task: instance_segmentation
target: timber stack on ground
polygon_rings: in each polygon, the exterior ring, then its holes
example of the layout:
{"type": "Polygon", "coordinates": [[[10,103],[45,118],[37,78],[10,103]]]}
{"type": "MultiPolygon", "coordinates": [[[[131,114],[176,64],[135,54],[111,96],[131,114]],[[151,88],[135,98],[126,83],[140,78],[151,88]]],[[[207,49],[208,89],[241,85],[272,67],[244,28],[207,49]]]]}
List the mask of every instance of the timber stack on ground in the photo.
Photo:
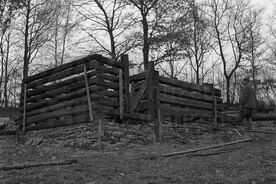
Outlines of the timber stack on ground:
{"type": "Polygon", "coordinates": [[[126,120],[139,120],[136,122],[144,122],[154,124],[154,129],[157,139],[160,139],[164,120],[168,120],[172,122],[180,124],[188,119],[200,119],[206,122],[215,123],[219,117],[217,112],[221,111],[222,107],[221,93],[219,89],[215,89],[212,85],[198,85],[174,79],[167,78],[159,75],[158,71],[155,71],[152,63],[147,71],[129,77],[129,64],[128,55],[122,55],[121,61],[115,61],[100,55],[91,55],[37,74],[29,77],[23,81],[25,87],[22,110],[22,115],[19,121],[23,131],[36,130],[85,123],[93,123],[97,120],[104,119],[112,119],[120,122],[130,122],[126,120]]]}

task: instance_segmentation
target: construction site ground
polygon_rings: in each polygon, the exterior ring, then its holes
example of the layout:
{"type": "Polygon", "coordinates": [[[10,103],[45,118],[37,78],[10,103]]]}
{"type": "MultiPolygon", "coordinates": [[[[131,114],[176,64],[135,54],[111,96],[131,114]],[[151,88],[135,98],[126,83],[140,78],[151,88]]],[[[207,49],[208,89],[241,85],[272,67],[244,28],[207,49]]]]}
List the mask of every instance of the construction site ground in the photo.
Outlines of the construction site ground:
{"type": "MultiPolygon", "coordinates": [[[[182,136],[171,139],[164,140],[160,143],[145,145],[140,145],[132,144],[112,149],[104,149],[100,151],[92,150],[82,150],[58,145],[40,144],[35,146],[26,144],[20,144],[16,143],[15,136],[0,136],[0,167],[18,165],[32,163],[39,163],[72,159],[79,161],[70,165],[42,166],[22,169],[0,170],[0,183],[3,184],[198,184],[219,184],[223,183],[230,184],[276,184],[276,134],[271,134],[237,131],[233,129],[227,129],[223,131],[210,132],[200,135],[185,137],[182,136]],[[214,149],[197,152],[190,154],[167,157],[160,157],[160,154],[173,152],[208,146],[241,139],[252,138],[252,141],[214,149]]],[[[258,127],[258,130],[272,131],[275,132],[275,124],[271,122],[269,127],[258,127]]]]}

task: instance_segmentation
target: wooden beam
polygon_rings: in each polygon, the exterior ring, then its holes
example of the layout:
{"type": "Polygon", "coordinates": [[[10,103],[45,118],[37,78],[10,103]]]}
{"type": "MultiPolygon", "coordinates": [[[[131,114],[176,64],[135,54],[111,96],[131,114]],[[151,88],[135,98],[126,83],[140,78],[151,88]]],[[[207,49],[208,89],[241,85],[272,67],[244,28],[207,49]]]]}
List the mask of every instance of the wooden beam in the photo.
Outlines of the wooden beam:
{"type": "Polygon", "coordinates": [[[90,93],[88,80],[87,73],[87,69],[85,63],[83,66],[84,70],[85,84],[86,88],[87,102],[88,100],[89,113],[90,121],[93,121],[94,120],[93,113],[92,105],[91,101],[91,97],[90,93]]]}
{"type": "Polygon", "coordinates": [[[102,134],[102,119],[99,119],[98,122],[98,146],[99,150],[101,150],[101,146],[102,138],[101,140],[102,134]]]}
{"type": "Polygon", "coordinates": [[[123,76],[121,68],[119,71],[119,107],[120,119],[123,120],[124,106],[124,102],[123,87],[123,76]]]}
{"type": "MultiPolygon", "coordinates": [[[[172,79],[161,76],[159,76],[160,85],[161,84],[163,84],[180,88],[191,91],[195,91],[199,92],[203,94],[206,94],[211,95],[212,93],[211,88],[206,86],[194,84],[183,81],[172,79]]],[[[221,96],[220,90],[214,88],[214,92],[215,96],[221,96]]]]}
{"type": "Polygon", "coordinates": [[[250,138],[246,139],[243,139],[239,140],[226,143],[223,143],[215,145],[203,147],[199,148],[191,149],[183,151],[169,153],[163,154],[160,155],[163,157],[168,157],[172,156],[181,155],[192,153],[204,150],[216,148],[220,147],[227,146],[235,144],[243,143],[248,142],[253,140],[250,138]]]}
{"type": "Polygon", "coordinates": [[[52,69],[47,70],[43,72],[41,72],[32,76],[27,77],[23,82],[25,83],[29,83],[33,81],[38,80],[40,79],[56,73],[61,72],[70,68],[73,68],[79,65],[81,65],[85,63],[90,61],[97,60],[101,59],[103,57],[100,55],[96,55],[90,55],[86,57],[76,60],[72,62],[67,63],[59,66],[52,69]]]}
{"type": "Polygon", "coordinates": [[[24,169],[33,167],[48,166],[66,165],[71,164],[78,163],[78,161],[76,160],[65,160],[61,161],[52,161],[48,162],[32,163],[27,163],[19,165],[6,166],[0,167],[0,170],[9,171],[9,170],[20,169],[24,169]]]}
{"type": "Polygon", "coordinates": [[[154,63],[152,62],[149,63],[148,76],[148,107],[150,114],[152,118],[152,120],[155,120],[157,117],[155,111],[156,113],[156,92],[155,81],[154,63]]]}
{"type": "MultiPolygon", "coordinates": [[[[83,79],[83,78],[82,74],[81,76],[77,76],[66,80],[53,83],[49,85],[43,85],[31,90],[28,90],[27,96],[29,100],[32,96],[33,96],[45,94],[50,96],[54,94],[55,95],[56,95],[55,92],[57,89],[65,89],[60,91],[62,92],[71,91],[75,90],[71,88],[80,88],[80,86],[85,86],[85,83],[83,79]]],[[[87,76],[89,79],[96,76],[96,71],[92,71],[87,74],[87,76]]]]}
{"type": "Polygon", "coordinates": [[[124,73],[123,78],[124,76],[123,80],[124,96],[125,106],[125,110],[126,112],[130,112],[130,99],[129,84],[130,80],[129,79],[129,59],[127,54],[123,54],[121,57],[121,61],[123,66],[124,66],[123,71],[123,75],[124,73]]]}
{"type": "Polygon", "coordinates": [[[203,109],[213,110],[213,104],[211,103],[201,101],[193,100],[185,98],[177,97],[169,95],[164,94],[160,94],[160,99],[161,103],[169,104],[174,105],[176,105],[184,107],[198,108],[203,109]]]}
{"type": "MultiPolygon", "coordinates": [[[[73,77],[71,76],[79,74],[83,72],[83,66],[81,65],[79,66],[74,67],[76,68],[70,68],[66,70],[47,76],[46,77],[36,81],[32,82],[28,84],[28,88],[37,88],[37,87],[42,85],[45,84],[56,81],[56,80],[63,79],[67,77],[73,77]]],[[[87,63],[87,70],[95,69],[95,67],[99,65],[99,63],[95,61],[93,62],[91,62],[87,63]]]]}
{"type": "MultiPolygon", "coordinates": [[[[208,102],[214,102],[214,98],[211,96],[206,94],[202,94],[197,92],[193,92],[185,90],[171,86],[159,85],[160,93],[163,93],[171,95],[178,97],[188,98],[191,99],[203,101],[208,102]]],[[[222,103],[222,99],[220,98],[218,98],[217,101],[218,103],[222,103]]]]}
{"type": "Polygon", "coordinates": [[[148,72],[144,72],[134,75],[130,76],[129,78],[130,82],[134,81],[132,82],[138,82],[146,79],[146,78],[148,74],[148,72]]]}
{"type": "Polygon", "coordinates": [[[133,100],[131,104],[130,112],[134,112],[141,98],[145,92],[148,84],[147,80],[145,80],[142,86],[138,92],[135,97],[132,98],[133,100]]]}

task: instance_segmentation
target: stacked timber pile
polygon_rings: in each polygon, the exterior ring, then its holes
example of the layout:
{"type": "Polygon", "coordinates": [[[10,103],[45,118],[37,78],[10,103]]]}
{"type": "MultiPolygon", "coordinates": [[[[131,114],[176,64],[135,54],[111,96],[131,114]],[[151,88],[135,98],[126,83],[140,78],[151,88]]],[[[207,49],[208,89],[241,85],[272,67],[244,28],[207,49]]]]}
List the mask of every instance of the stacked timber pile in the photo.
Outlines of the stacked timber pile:
{"type": "Polygon", "coordinates": [[[150,76],[149,72],[144,72],[130,77],[131,87],[131,95],[135,101],[136,97],[139,96],[140,100],[137,104],[133,105],[131,109],[138,112],[143,113],[150,113],[150,105],[154,99],[156,99],[155,106],[155,110],[161,109],[160,110],[161,115],[163,118],[168,117],[173,117],[174,120],[182,121],[183,117],[208,118],[214,118],[215,111],[220,111],[222,102],[220,90],[214,88],[209,86],[199,85],[194,84],[183,81],[168,78],[160,76],[156,71],[151,73],[155,76],[150,76]],[[145,91],[150,89],[151,85],[153,86],[155,95],[151,98],[149,97],[150,93],[145,91]],[[149,84],[150,78],[153,78],[153,83],[149,84]]]}
{"type": "Polygon", "coordinates": [[[25,91],[24,99],[23,116],[19,122],[23,122],[23,128],[27,131],[75,124],[88,122],[107,114],[112,115],[118,115],[119,111],[119,71],[124,69],[122,62],[116,62],[104,57],[100,55],[91,55],[86,57],[57,67],[37,74],[29,77],[24,81],[25,91]]]}

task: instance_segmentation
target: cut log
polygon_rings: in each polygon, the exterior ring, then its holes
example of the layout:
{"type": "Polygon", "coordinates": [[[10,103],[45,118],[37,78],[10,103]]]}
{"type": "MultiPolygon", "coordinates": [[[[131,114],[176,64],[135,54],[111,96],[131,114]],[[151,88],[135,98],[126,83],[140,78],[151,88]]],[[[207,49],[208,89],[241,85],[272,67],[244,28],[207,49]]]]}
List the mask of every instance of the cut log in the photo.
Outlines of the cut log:
{"type": "Polygon", "coordinates": [[[133,75],[128,78],[130,78],[130,82],[135,81],[133,82],[138,82],[146,79],[147,75],[148,72],[146,71],[147,72],[138,73],[140,74],[133,75]]]}
{"type": "Polygon", "coordinates": [[[160,108],[161,108],[161,114],[164,116],[177,116],[194,117],[201,117],[212,118],[213,116],[213,112],[210,110],[206,110],[194,108],[183,108],[175,106],[168,105],[162,104],[160,108]]]}
{"type": "MultiPolygon", "coordinates": [[[[49,99],[44,99],[40,100],[40,102],[35,103],[31,103],[27,104],[27,111],[32,111],[30,110],[42,108],[46,106],[49,106],[57,104],[63,101],[70,100],[74,98],[77,98],[86,95],[86,91],[85,87],[83,88],[78,90],[67,94],[56,94],[58,95],[53,98],[49,99]]],[[[96,83],[96,80],[93,82],[96,83]]]]}
{"type": "MultiPolygon", "coordinates": [[[[28,87],[31,88],[35,88],[41,85],[46,84],[50,82],[68,77],[73,77],[71,76],[79,74],[83,72],[83,66],[81,65],[78,66],[74,68],[71,68],[60,72],[46,77],[36,81],[29,83],[28,82],[28,87]]],[[[87,65],[87,70],[95,69],[99,64],[98,62],[89,62],[87,65]]]]}
{"type": "Polygon", "coordinates": [[[248,142],[253,140],[250,138],[247,139],[243,139],[239,140],[226,143],[219,144],[215,145],[209,146],[198,148],[188,150],[184,151],[175,152],[163,154],[160,155],[163,157],[168,157],[172,156],[181,155],[192,153],[204,150],[216,148],[235,144],[243,143],[248,142]]]}
{"type": "MultiPolygon", "coordinates": [[[[194,84],[183,81],[172,79],[160,76],[158,78],[160,82],[160,84],[163,84],[180,88],[191,91],[195,91],[199,92],[203,94],[206,94],[211,95],[212,93],[212,89],[209,87],[201,85],[194,84]]],[[[221,96],[221,94],[220,90],[216,89],[214,89],[214,92],[215,96],[221,96]]]]}
{"type": "Polygon", "coordinates": [[[213,104],[211,103],[204,102],[200,101],[192,100],[186,98],[182,98],[169,95],[164,94],[160,94],[160,102],[163,103],[175,105],[179,105],[179,106],[195,108],[204,109],[213,110],[213,104]]]}
{"type": "Polygon", "coordinates": [[[97,65],[96,70],[100,71],[100,73],[105,73],[106,74],[118,76],[119,74],[119,69],[115,68],[108,68],[104,66],[98,66],[97,65]]]}
{"type": "Polygon", "coordinates": [[[146,90],[147,86],[148,85],[147,80],[145,80],[142,86],[139,91],[135,95],[131,104],[131,108],[130,111],[133,112],[134,112],[138,104],[146,90]]]}
{"type": "Polygon", "coordinates": [[[75,67],[79,65],[83,65],[85,63],[90,62],[95,60],[99,60],[103,58],[103,56],[94,54],[95,55],[90,55],[86,57],[76,60],[72,62],[67,63],[59,66],[52,69],[47,70],[43,72],[41,72],[32,76],[27,77],[25,80],[22,81],[25,83],[31,83],[29,82],[33,81],[46,77],[50,75],[52,75],[56,73],[61,72],[70,68],[71,68],[75,67]]]}
{"type": "Polygon", "coordinates": [[[71,164],[78,163],[78,161],[74,159],[75,160],[71,160],[55,161],[46,162],[36,163],[26,163],[21,165],[17,165],[7,166],[0,167],[0,170],[8,171],[9,170],[20,169],[24,169],[33,167],[48,166],[66,165],[71,164]]]}
{"type": "Polygon", "coordinates": [[[276,132],[268,131],[252,130],[247,130],[246,132],[260,133],[267,134],[276,134],[276,132]]]}
{"type": "MultiPolygon", "coordinates": [[[[182,97],[191,99],[196,100],[208,102],[214,102],[214,98],[211,96],[206,94],[202,94],[195,92],[186,91],[182,89],[177,88],[170,86],[171,87],[167,86],[161,85],[159,87],[161,93],[163,93],[171,95],[178,97],[182,97]]],[[[222,99],[220,97],[217,102],[218,103],[222,103],[222,99]]]]}
{"type": "Polygon", "coordinates": [[[57,118],[57,119],[63,116],[73,115],[79,113],[85,112],[88,113],[89,111],[87,104],[81,104],[81,105],[70,107],[69,107],[62,109],[50,112],[44,113],[45,114],[40,114],[33,116],[28,116],[26,120],[26,124],[30,124],[35,123],[49,119],[57,118]]]}
{"type": "MultiPolygon", "coordinates": [[[[83,82],[83,76],[81,75],[79,76],[78,76],[62,81],[48,85],[43,85],[31,90],[28,90],[27,96],[28,98],[35,95],[42,94],[47,91],[49,91],[64,87],[66,87],[66,86],[80,82],[80,81],[83,82]]],[[[96,71],[92,71],[87,74],[87,76],[89,79],[96,76],[96,71]]]]}
{"type": "MultiPolygon", "coordinates": [[[[57,88],[53,90],[49,90],[45,92],[28,98],[27,103],[33,102],[37,102],[42,100],[46,98],[53,98],[61,94],[68,94],[68,93],[76,91],[82,88],[86,88],[85,81],[83,81],[85,80],[74,83],[68,85],[60,88],[57,88]]],[[[95,85],[97,80],[96,78],[90,78],[89,81],[90,84],[95,85]]],[[[83,75],[82,77],[84,78],[83,75]]]]}

